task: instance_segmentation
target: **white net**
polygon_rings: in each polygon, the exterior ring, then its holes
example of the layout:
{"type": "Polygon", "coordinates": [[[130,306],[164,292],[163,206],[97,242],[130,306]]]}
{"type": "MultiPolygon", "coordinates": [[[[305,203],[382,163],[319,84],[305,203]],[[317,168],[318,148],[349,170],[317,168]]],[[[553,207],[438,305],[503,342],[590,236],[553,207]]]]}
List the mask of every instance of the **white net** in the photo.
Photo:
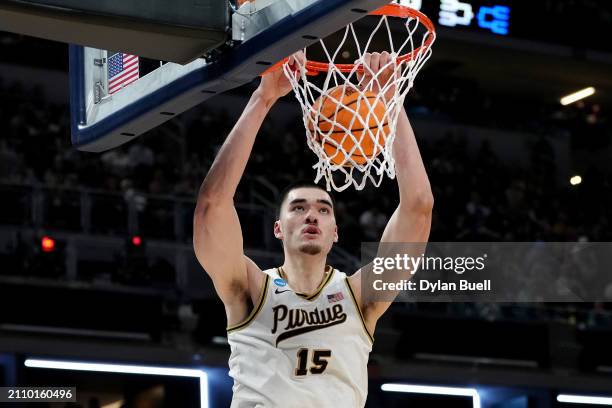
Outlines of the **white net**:
{"type": "Polygon", "coordinates": [[[350,23],[336,38],[333,45],[326,43],[327,39],[319,40],[325,63],[308,61],[308,50],[304,49],[306,61],[292,66],[287,62],[282,67],[291,82],[302,110],[308,145],[318,158],[318,162],[312,167],[316,170],[315,184],[324,178],[327,190],[342,191],[352,185],[358,190],[363,189],[368,181],[378,187],[386,174],[391,178],[395,178],[395,165],[393,157],[393,143],[395,139],[398,120],[405,96],[412,87],[415,77],[431,55],[431,45],[436,38],[431,21],[415,10],[408,19],[382,15],[373,30],[368,32],[368,39],[362,47],[355,25],[350,23]],[[385,65],[376,70],[368,61],[369,53],[380,52],[381,34],[385,37],[385,48],[391,57],[385,65]],[[354,64],[337,63],[349,54],[348,49],[357,57],[354,64]],[[425,18],[428,23],[426,28],[422,22],[425,18]],[[400,20],[400,30],[395,27],[400,20]]]}

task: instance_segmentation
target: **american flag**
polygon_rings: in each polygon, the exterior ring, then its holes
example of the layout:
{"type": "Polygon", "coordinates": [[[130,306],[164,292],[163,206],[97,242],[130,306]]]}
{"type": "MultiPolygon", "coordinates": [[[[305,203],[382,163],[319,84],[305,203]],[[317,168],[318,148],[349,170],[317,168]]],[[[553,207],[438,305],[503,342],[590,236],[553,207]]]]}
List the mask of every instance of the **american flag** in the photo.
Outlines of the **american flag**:
{"type": "Polygon", "coordinates": [[[108,66],[109,94],[113,94],[129,84],[135,81],[139,78],[139,58],[136,56],[119,52],[108,57],[108,66]]]}
{"type": "Polygon", "coordinates": [[[328,301],[330,303],[336,302],[344,299],[342,292],[337,292],[337,293],[329,295],[327,295],[328,301]]]}

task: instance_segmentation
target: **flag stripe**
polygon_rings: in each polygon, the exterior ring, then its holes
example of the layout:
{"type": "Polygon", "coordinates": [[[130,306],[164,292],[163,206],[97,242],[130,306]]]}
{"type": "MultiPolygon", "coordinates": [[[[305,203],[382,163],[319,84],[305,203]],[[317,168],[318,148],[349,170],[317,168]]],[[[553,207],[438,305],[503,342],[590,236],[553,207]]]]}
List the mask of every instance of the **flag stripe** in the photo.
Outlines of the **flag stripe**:
{"type": "Polygon", "coordinates": [[[115,92],[119,90],[133,82],[137,79],[139,78],[135,77],[133,80],[122,82],[114,85],[110,90],[111,92],[115,92]]]}
{"type": "Polygon", "coordinates": [[[131,70],[126,71],[119,75],[111,79],[111,83],[116,82],[122,81],[125,77],[130,76],[131,76],[135,73],[138,74],[138,70],[136,66],[134,69],[129,69],[131,70]]]}
{"type": "Polygon", "coordinates": [[[137,72],[133,75],[129,77],[124,80],[114,83],[112,85],[110,88],[111,92],[118,90],[117,88],[121,88],[133,82],[138,79],[138,74],[137,72]]]}
{"type": "Polygon", "coordinates": [[[134,75],[138,75],[138,71],[135,71],[131,72],[126,72],[125,75],[120,75],[122,76],[113,81],[111,81],[111,86],[118,83],[124,82],[129,78],[131,79],[134,75]]]}

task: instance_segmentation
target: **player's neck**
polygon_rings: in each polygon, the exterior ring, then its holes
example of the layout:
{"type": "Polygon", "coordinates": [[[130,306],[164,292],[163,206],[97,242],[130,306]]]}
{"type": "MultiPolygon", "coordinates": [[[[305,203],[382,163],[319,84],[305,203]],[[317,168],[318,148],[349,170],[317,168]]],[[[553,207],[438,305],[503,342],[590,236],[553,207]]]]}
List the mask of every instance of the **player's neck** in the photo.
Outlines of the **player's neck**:
{"type": "Polygon", "coordinates": [[[320,256],[304,255],[306,256],[285,256],[285,260],[282,269],[289,284],[294,291],[308,294],[313,293],[318,287],[325,276],[326,266],[326,256],[320,256]]]}

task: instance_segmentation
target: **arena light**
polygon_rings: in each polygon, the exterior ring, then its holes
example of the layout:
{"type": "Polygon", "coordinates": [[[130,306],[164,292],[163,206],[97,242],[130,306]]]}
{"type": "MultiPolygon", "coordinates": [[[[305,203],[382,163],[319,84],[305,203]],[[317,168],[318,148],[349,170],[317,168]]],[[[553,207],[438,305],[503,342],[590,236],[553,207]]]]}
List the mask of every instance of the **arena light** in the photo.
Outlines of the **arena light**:
{"type": "Polygon", "coordinates": [[[120,408],[125,405],[123,400],[118,400],[120,401],[113,402],[106,405],[104,405],[100,408],[120,408]]]}
{"type": "Polygon", "coordinates": [[[571,104],[580,100],[593,95],[596,91],[594,87],[586,88],[561,98],[560,103],[564,106],[571,104]]]}
{"type": "Polygon", "coordinates": [[[581,176],[577,175],[570,177],[570,183],[573,187],[574,186],[581,184],[582,180],[581,176]]]}
{"type": "Polygon", "coordinates": [[[454,396],[461,396],[472,397],[473,404],[473,408],[481,408],[480,396],[477,390],[473,388],[455,387],[431,386],[416,385],[412,384],[386,383],[381,386],[382,391],[424,394],[454,396]]]}
{"type": "Polygon", "coordinates": [[[55,250],[55,240],[52,238],[47,236],[43,236],[41,240],[41,247],[42,251],[47,253],[52,252],[55,250]]]}
{"type": "Polygon", "coordinates": [[[597,405],[612,406],[612,397],[603,397],[580,395],[561,394],[557,395],[557,402],[567,403],[571,403],[593,405],[597,405]]]}
{"type": "Polygon", "coordinates": [[[40,368],[82,371],[115,373],[168,376],[198,378],[200,385],[200,396],[201,408],[209,408],[208,383],[208,376],[206,372],[202,370],[170,367],[143,366],[139,365],[108,364],[85,362],[33,359],[25,359],[24,366],[31,368],[40,368]]]}
{"type": "Polygon", "coordinates": [[[135,246],[140,246],[142,243],[142,238],[139,236],[133,236],[131,240],[132,244],[135,246]]]}

